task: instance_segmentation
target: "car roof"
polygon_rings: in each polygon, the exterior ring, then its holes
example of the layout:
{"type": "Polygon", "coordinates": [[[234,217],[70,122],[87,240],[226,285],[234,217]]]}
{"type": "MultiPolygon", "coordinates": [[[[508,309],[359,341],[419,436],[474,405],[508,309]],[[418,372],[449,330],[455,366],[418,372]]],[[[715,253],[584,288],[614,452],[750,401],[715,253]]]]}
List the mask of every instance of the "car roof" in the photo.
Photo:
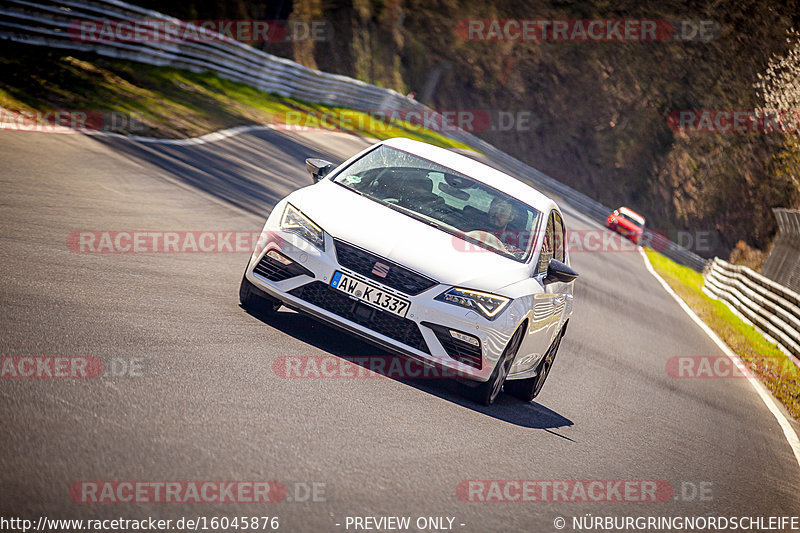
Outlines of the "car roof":
{"type": "Polygon", "coordinates": [[[443,165],[512,196],[545,214],[552,208],[557,208],[555,202],[538,190],[518,179],[485,164],[449,150],[426,143],[405,138],[391,138],[377,144],[393,147],[443,165]]]}
{"type": "Polygon", "coordinates": [[[618,209],[618,211],[625,214],[629,216],[642,225],[645,225],[645,220],[642,216],[628,208],[623,206],[618,209]]]}

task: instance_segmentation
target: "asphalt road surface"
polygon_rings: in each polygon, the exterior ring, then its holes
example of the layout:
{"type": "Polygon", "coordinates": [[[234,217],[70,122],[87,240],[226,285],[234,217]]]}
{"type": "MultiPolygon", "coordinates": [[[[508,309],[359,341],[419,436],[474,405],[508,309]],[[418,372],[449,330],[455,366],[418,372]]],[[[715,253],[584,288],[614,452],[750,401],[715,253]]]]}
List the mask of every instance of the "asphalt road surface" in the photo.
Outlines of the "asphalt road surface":
{"type": "MultiPolygon", "coordinates": [[[[579,252],[571,257],[578,273],[574,315],[544,392],[530,405],[504,395],[490,408],[475,406],[452,381],[413,379],[286,379],[275,374],[272,363],[286,356],[344,357],[382,354],[372,346],[284,308],[270,321],[248,314],[238,305],[237,290],[249,253],[77,253],[67,242],[73,232],[114,230],[258,232],[275,201],[294,189],[311,183],[302,161],[312,155],[340,161],[368,145],[362,139],[342,134],[296,134],[256,131],[201,145],[142,144],[122,139],[22,132],[0,132],[1,356],[94,356],[105,362],[106,374],[94,379],[0,379],[0,517],[102,518],[278,516],[281,531],[354,531],[353,517],[409,516],[414,531],[418,517],[451,517],[453,531],[556,531],[554,519],[564,517],[571,532],[573,516],[747,516],[800,515],[800,470],[777,422],[746,379],[679,379],[665,371],[669,358],[723,355],[646,270],[639,252],[579,252]],[[278,481],[288,488],[287,498],[278,503],[77,503],[69,492],[74,483],[85,481],[278,481]],[[457,489],[465,480],[653,480],[672,489],[662,501],[584,501],[571,495],[567,501],[469,502],[457,489]],[[306,495],[314,483],[316,498],[306,495]]],[[[600,227],[564,205],[570,230],[600,227]]]]}

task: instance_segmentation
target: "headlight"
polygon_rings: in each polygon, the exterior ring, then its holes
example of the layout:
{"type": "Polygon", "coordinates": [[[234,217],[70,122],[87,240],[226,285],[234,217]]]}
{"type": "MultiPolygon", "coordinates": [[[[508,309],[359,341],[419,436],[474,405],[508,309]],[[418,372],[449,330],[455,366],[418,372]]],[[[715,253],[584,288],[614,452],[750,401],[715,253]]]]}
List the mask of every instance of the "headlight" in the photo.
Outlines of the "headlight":
{"type": "Polygon", "coordinates": [[[477,311],[487,319],[492,320],[498,316],[507,306],[512,299],[484,292],[460,288],[453,288],[437,296],[436,300],[442,301],[477,311]]]}
{"type": "Polygon", "coordinates": [[[280,226],[281,230],[297,234],[319,249],[324,251],[324,233],[322,229],[291,204],[287,203],[281,219],[280,226]]]}

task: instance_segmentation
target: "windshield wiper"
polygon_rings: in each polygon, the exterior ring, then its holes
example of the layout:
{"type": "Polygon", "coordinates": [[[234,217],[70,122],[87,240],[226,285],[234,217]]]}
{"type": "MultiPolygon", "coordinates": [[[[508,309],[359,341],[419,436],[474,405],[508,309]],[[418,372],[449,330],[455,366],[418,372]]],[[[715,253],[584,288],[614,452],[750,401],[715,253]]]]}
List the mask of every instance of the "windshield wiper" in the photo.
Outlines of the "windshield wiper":
{"type": "Polygon", "coordinates": [[[433,227],[440,230],[445,231],[449,233],[451,233],[444,228],[444,227],[433,221],[428,220],[424,220],[422,221],[433,227]]]}
{"type": "Polygon", "coordinates": [[[333,184],[334,183],[346,189],[347,190],[354,192],[359,195],[363,197],[371,198],[364,193],[356,189],[352,188],[337,181],[333,180],[333,184]]]}

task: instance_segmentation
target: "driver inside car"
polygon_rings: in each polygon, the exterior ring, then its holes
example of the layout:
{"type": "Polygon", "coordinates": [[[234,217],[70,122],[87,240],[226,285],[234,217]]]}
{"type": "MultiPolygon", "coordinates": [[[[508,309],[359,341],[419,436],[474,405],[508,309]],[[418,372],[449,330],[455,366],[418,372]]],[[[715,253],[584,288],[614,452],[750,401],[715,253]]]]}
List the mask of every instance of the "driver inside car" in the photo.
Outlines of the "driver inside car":
{"type": "Polygon", "coordinates": [[[491,203],[488,213],[488,226],[486,230],[494,234],[500,238],[500,234],[506,232],[508,226],[514,219],[514,210],[511,202],[500,198],[495,198],[491,203]]]}
{"type": "Polygon", "coordinates": [[[483,227],[478,227],[473,231],[485,232],[498,240],[507,251],[520,250],[520,231],[512,225],[518,218],[524,218],[517,211],[511,201],[503,198],[496,197],[492,201],[488,212],[481,225],[483,227]]]}

